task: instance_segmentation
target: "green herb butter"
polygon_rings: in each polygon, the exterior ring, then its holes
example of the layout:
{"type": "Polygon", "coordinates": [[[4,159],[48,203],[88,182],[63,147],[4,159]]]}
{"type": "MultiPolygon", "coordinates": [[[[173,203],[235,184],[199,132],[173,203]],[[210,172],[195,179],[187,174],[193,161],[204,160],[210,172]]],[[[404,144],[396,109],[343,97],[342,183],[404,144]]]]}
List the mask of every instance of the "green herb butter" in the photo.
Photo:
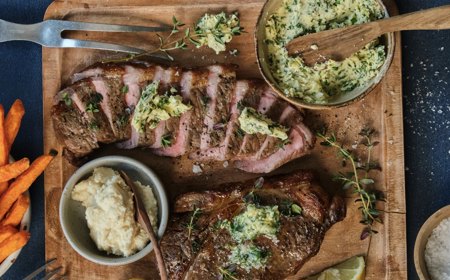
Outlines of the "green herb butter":
{"type": "Polygon", "coordinates": [[[364,86],[378,74],[386,58],[384,46],[375,41],[370,43],[353,55],[341,62],[330,60],[324,63],[319,63],[312,67],[307,67],[300,56],[294,57],[289,57],[285,47],[287,43],[296,37],[329,29],[333,29],[355,24],[359,24],[383,18],[385,12],[376,0],[283,0],[281,7],[273,14],[268,19],[265,30],[266,36],[265,42],[268,49],[268,63],[274,78],[286,96],[299,99],[311,103],[326,103],[329,98],[335,95],[347,93],[358,87],[364,86]]]}
{"type": "Polygon", "coordinates": [[[160,121],[165,121],[172,117],[178,117],[185,112],[191,109],[190,105],[183,104],[181,96],[177,95],[158,95],[159,81],[154,81],[145,88],[142,93],[139,101],[137,104],[132,120],[132,125],[137,131],[142,132],[147,128],[154,129],[158,125],[160,121]]]}
{"type": "Polygon", "coordinates": [[[234,35],[241,35],[242,29],[240,26],[240,20],[236,14],[232,14],[228,16],[223,12],[220,13],[215,15],[205,14],[198,22],[195,27],[196,39],[193,40],[197,47],[200,47],[206,45],[214,50],[215,50],[216,54],[226,50],[226,46],[225,45],[231,41],[234,35]]]}
{"type": "Polygon", "coordinates": [[[264,268],[268,260],[269,256],[269,252],[253,244],[249,244],[245,243],[246,244],[239,244],[235,247],[232,248],[231,253],[229,257],[230,262],[239,266],[249,272],[252,268],[257,269],[264,268]]]}
{"type": "Polygon", "coordinates": [[[248,107],[244,107],[238,119],[239,121],[240,127],[245,133],[250,134],[254,134],[258,133],[267,135],[278,138],[285,141],[288,137],[286,128],[274,122],[268,118],[263,115],[259,113],[255,109],[248,107]]]}

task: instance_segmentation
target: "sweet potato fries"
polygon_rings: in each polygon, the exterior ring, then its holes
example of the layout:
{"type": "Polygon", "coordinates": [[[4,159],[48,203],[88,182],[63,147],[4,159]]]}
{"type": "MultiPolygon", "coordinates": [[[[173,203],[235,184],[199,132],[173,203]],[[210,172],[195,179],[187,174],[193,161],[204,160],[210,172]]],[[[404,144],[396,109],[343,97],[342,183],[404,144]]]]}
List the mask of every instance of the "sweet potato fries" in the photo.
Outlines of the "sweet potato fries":
{"type": "Polygon", "coordinates": [[[28,241],[30,236],[28,232],[19,229],[20,223],[30,204],[29,196],[25,193],[33,183],[42,173],[49,164],[56,154],[53,150],[50,154],[39,156],[30,166],[30,162],[26,157],[20,160],[9,164],[9,155],[11,147],[19,131],[20,127],[25,111],[21,100],[16,100],[6,116],[3,106],[0,104],[0,263],[4,261],[7,257],[24,246],[28,241]]]}

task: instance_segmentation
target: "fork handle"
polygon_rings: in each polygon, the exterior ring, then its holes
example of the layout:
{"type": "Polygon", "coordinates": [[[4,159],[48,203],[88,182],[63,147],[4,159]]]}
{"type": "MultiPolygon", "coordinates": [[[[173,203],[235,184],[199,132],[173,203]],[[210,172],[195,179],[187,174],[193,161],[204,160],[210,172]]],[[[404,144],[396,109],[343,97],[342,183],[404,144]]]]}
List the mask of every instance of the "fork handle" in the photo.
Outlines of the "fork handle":
{"type": "Polygon", "coordinates": [[[36,32],[39,24],[33,24],[27,25],[14,23],[3,20],[0,19],[0,42],[13,41],[19,40],[24,41],[31,41],[39,44],[39,32],[36,32]]]}

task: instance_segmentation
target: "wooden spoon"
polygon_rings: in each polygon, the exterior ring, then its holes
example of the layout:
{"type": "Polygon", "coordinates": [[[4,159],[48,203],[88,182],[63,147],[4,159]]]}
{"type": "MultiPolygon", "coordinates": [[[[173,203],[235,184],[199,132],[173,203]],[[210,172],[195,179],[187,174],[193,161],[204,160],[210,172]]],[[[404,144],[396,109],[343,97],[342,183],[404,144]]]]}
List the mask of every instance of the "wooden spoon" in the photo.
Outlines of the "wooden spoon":
{"type": "Polygon", "coordinates": [[[450,5],[443,6],[388,18],[367,23],[329,30],[298,37],[289,42],[286,47],[289,55],[301,55],[306,65],[311,66],[318,62],[323,62],[329,59],[341,61],[363,48],[368,43],[384,34],[404,30],[431,30],[450,29],[450,5]]]}
{"type": "Polygon", "coordinates": [[[160,247],[158,241],[156,237],[150,220],[141,198],[136,186],[134,183],[127,175],[124,171],[119,170],[118,172],[125,182],[131,189],[134,195],[135,211],[135,215],[139,223],[148,234],[154,249],[157,261],[161,279],[163,280],[167,280],[167,274],[164,261],[160,247]]]}

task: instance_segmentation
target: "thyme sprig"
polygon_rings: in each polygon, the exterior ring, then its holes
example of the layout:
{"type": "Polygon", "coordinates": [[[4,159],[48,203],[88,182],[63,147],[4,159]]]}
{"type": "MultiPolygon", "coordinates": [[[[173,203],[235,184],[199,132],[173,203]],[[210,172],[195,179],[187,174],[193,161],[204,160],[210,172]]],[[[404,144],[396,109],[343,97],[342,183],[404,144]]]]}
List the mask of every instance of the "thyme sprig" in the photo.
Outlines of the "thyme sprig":
{"type": "Polygon", "coordinates": [[[164,147],[162,148],[167,148],[171,146],[172,144],[172,134],[168,133],[170,134],[163,135],[161,139],[161,145],[164,147]]]}
{"type": "Polygon", "coordinates": [[[160,52],[164,54],[169,60],[173,61],[175,59],[168,53],[171,51],[180,49],[185,51],[188,47],[188,42],[199,48],[203,46],[207,46],[215,50],[217,55],[221,51],[225,51],[225,45],[232,40],[233,36],[241,35],[244,31],[243,27],[240,26],[240,21],[236,12],[228,16],[223,12],[216,15],[210,15],[206,14],[192,27],[185,27],[185,23],[181,22],[174,16],[172,16],[172,28],[170,34],[166,37],[156,34],[159,41],[159,47],[144,53],[135,55],[130,55],[122,59],[107,60],[102,63],[113,62],[119,62],[128,61],[136,58],[153,54],[160,52]],[[212,21],[214,24],[210,24],[212,21]],[[182,34],[181,36],[177,34],[182,34]]]}
{"type": "Polygon", "coordinates": [[[193,212],[190,218],[189,222],[187,226],[188,232],[188,238],[190,241],[192,234],[192,232],[195,228],[196,227],[195,224],[198,218],[198,217],[201,213],[201,209],[196,207],[193,212]]]}
{"type": "Polygon", "coordinates": [[[232,264],[228,266],[223,268],[221,267],[217,267],[220,274],[219,279],[220,280],[238,280],[235,275],[236,275],[237,264],[232,264]]]}
{"type": "Polygon", "coordinates": [[[379,169],[379,165],[373,162],[371,158],[372,150],[379,143],[372,141],[371,137],[373,136],[374,130],[372,129],[364,129],[358,134],[363,138],[361,142],[366,148],[366,152],[367,158],[365,163],[361,164],[353,153],[338,142],[336,137],[333,133],[328,136],[322,133],[317,133],[317,136],[322,139],[321,145],[338,149],[338,154],[345,160],[349,160],[351,167],[351,172],[344,173],[340,172],[335,176],[334,180],[342,183],[344,190],[353,187],[353,192],[359,196],[355,201],[361,204],[358,208],[361,212],[362,218],[360,222],[366,226],[361,234],[361,240],[365,239],[369,236],[378,232],[372,228],[375,223],[382,223],[381,214],[381,210],[377,209],[377,202],[384,201],[384,197],[383,193],[374,189],[369,187],[375,184],[375,180],[369,177],[369,172],[375,169],[379,169]]]}

